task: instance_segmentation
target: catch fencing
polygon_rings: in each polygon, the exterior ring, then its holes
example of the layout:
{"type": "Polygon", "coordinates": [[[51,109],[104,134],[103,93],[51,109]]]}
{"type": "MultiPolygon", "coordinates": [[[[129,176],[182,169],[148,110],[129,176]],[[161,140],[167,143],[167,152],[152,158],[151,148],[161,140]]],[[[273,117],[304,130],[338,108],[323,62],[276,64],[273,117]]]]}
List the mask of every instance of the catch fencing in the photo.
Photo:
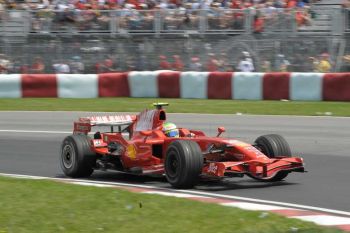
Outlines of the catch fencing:
{"type": "Polygon", "coordinates": [[[342,65],[336,66],[343,60],[337,60],[340,49],[346,40],[329,37],[306,37],[290,38],[280,35],[258,38],[246,35],[232,37],[226,36],[220,36],[204,38],[191,37],[171,38],[151,38],[147,37],[137,38],[110,39],[80,38],[50,38],[30,40],[25,43],[16,43],[4,42],[0,44],[0,53],[5,54],[12,63],[9,73],[22,73],[21,67],[29,67],[33,64],[36,57],[42,58],[45,68],[43,73],[54,73],[53,64],[60,62],[64,62],[69,65],[73,62],[73,57],[79,56],[85,67],[83,73],[90,73],[107,72],[97,70],[96,65],[104,62],[105,58],[113,61],[112,71],[122,72],[127,71],[144,71],[161,69],[159,56],[164,56],[170,64],[174,63],[174,55],[179,56],[183,64],[181,71],[193,71],[191,64],[193,58],[198,58],[199,67],[194,71],[209,71],[207,65],[211,59],[217,60],[219,64],[215,71],[237,71],[237,67],[245,51],[249,52],[257,72],[281,71],[281,64],[286,62],[287,66],[283,71],[294,72],[313,72],[315,68],[311,57],[317,58],[323,53],[328,53],[332,65],[331,72],[338,72],[342,65]]]}

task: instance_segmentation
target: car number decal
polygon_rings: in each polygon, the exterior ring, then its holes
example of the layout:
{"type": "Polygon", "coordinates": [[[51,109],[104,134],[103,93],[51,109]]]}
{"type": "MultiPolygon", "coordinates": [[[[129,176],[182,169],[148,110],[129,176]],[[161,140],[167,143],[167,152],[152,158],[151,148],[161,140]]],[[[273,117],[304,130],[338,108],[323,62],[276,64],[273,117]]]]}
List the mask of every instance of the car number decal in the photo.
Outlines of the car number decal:
{"type": "Polygon", "coordinates": [[[216,164],[214,163],[210,163],[208,168],[208,172],[210,173],[214,173],[215,174],[217,172],[218,168],[216,164]]]}

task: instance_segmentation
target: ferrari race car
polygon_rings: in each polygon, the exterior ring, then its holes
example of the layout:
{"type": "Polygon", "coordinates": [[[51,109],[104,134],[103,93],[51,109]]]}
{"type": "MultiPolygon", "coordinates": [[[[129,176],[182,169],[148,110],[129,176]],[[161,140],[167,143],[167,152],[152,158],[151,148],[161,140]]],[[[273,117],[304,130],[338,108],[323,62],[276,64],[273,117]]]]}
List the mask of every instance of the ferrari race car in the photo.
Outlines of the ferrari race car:
{"type": "Polygon", "coordinates": [[[235,139],[219,137],[226,130],[219,126],[217,135],[213,137],[207,136],[201,131],[178,127],[179,137],[168,137],[162,130],[163,124],[166,120],[165,103],[156,103],[155,109],[143,111],[137,115],[99,116],[81,118],[75,122],[73,134],[65,138],[62,143],[60,161],[63,172],[70,177],[88,177],[96,170],[106,170],[111,169],[127,173],[142,175],[165,175],[169,183],[176,188],[191,188],[196,185],[201,177],[213,178],[238,177],[248,176],[259,181],[279,181],[285,178],[290,172],[304,172],[303,158],[292,157],[289,145],[282,136],[275,134],[266,135],[258,137],[253,145],[235,139]],[[92,127],[104,128],[103,132],[98,131],[91,133],[92,127]]]}

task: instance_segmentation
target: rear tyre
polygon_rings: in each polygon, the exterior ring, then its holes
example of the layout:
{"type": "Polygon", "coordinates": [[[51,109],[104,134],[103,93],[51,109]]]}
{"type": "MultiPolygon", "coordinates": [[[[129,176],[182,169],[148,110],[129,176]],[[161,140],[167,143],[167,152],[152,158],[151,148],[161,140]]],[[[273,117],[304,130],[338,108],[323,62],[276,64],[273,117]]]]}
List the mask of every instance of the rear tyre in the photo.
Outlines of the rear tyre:
{"type": "Polygon", "coordinates": [[[75,178],[82,177],[89,177],[93,172],[93,168],[96,162],[96,154],[91,151],[89,141],[89,137],[85,135],[70,135],[65,138],[62,143],[61,148],[61,152],[60,161],[61,167],[65,175],[75,178]]]}
{"type": "Polygon", "coordinates": [[[199,180],[199,176],[201,173],[203,165],[203,158],[201,150],[199,146],[196,142],[192,141],[184,140],[179,140],[171,143],[168,148],[166,153],[165,164],[165,171],[166,177],[169,183],[175,188],[183,188],[181,189],[191,188],[197,184],[199,180]]]}
{"type": "MultiPolygon", "coordinates": [[[[281,135],[275,134],[271,134],[269,135],[265,135],[258,137],[255,141],[255,146],[263,153],[268,157],[270,158],[283,157],[291,157],[291,151],[288,143],[281,135]]],[[[273,182],[283,180],[290,173],[286,171],[281,171],[272,176],[273,177],[260,178],[250,175],[253,178],[260,181],[264,181],[273,182]]]]}

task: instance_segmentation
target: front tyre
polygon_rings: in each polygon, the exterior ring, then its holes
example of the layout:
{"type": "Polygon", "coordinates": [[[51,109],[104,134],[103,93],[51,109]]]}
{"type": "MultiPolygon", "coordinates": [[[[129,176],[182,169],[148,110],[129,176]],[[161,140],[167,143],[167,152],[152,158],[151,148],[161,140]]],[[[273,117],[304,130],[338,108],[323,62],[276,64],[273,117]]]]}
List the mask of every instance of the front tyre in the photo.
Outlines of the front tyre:
{"type": "Polygon", "coordinates": [[[166,153],[165,164],[165,171],[166,177],[169,183],[175,188],[191,188],[197,184],[199,180],[199,176],[201,173],[203,165],[203,158],[201,150],[199,146],[196,142],[187,140],[178,140],[171,143],[168,148],[166,153]]]}
{"type": "Polygon", "coordinates": [[[67,176],[75,178],[82,177],[89,177],[93,172],[93,168],[96,162],[96,154],[92,152],[90,148],[88,136],[84,135],[70,135],[65,138],[62,143],[61,148],[60,164],[63,172],[67,176]]]}
{"type": "MultiPolygon", "coordinates": [[[[258,137],[255,141],[255,146],[263,153],[268,157],[270,158],[283,157],[291,157],[291,152],[290,147],[288,143],[281,135],[275,134],[268,134],[270,135],[265,135],[258,137]]],[[[273,182],[280,181],[287,177],[289,173],[288,171],[280,171],[271,177],[266,177],[262,178],[251,175],[250,176],[255,179],[261,181],[273,182]]]]}
{"type": "Polygon", "coordinates": [[[257,148],[259,148],[262,152],[263,153],[270,158],[281,157],[279,156],[287,157],[291,157],[291,151],[288,143],[281,135],[275,134],[271,134],[267,135],[264,135],[259,137],[255,140],[255,144],[257,148]]]}

